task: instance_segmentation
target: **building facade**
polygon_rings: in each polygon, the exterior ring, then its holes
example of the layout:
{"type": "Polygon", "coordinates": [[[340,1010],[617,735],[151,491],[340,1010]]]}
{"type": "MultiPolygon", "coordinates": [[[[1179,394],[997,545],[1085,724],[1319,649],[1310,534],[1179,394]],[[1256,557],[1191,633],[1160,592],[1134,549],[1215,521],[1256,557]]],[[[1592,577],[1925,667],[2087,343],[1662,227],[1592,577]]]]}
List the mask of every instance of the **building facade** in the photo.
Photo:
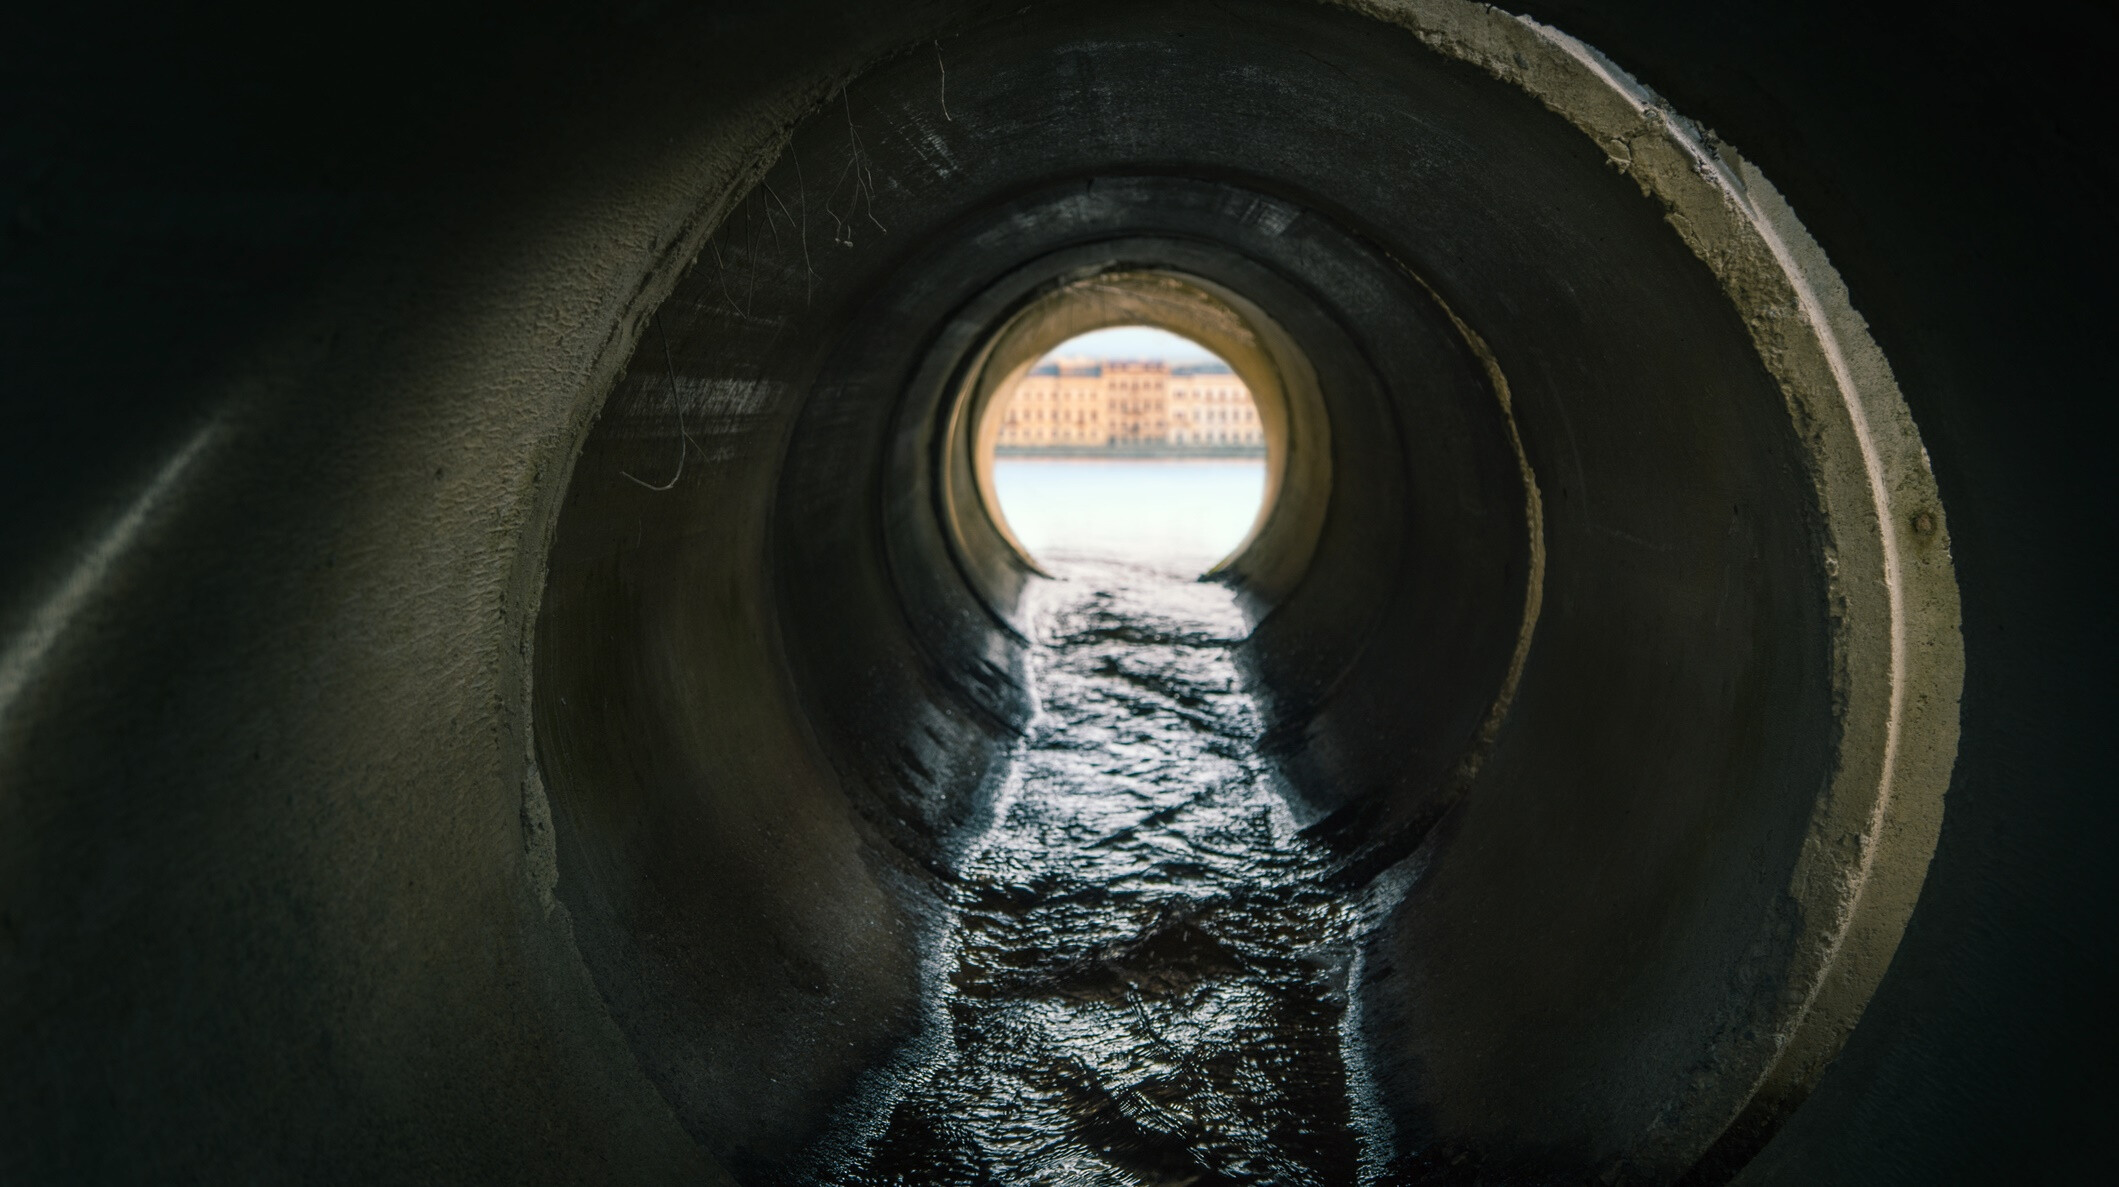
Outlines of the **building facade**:
{"type": "Polygon", "coordinates": [[[1003,419],[996,447],[998,453],[1163,453],[1263,454],[1265,437],[1248,388],[1224,363],[1170,365],[1161,361],[1062,359],[1041,364],[1023,378],[1000,412],[1003,419]]]}

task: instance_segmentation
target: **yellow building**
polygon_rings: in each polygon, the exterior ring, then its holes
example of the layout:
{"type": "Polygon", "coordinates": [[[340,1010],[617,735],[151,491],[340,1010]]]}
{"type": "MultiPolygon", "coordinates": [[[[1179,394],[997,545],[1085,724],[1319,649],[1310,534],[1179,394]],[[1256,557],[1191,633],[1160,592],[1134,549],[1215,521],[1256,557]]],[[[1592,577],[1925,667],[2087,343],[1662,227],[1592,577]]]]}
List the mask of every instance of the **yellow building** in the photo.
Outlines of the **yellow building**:
{"type": "Polygon", "coordinates": [[[1263,432],[1247,387],[1223,363],[1173,365],[1160,361],[1075,359],[1048,361],[1026,375],[1002,409],[997,451],[1007,453],[1067,452],[1242,453],[1263,452],[1263,432]]]}
{"type": "Polygon", "coordinates": [[[1264,439],[1256,408],[1246,385],[1224,366],[1211,369],[1186,367],[1173,370],[1167,386],[1168,441],[1173,447],[1218,449],[1237,448],[1263,449],[1264,439]]]}

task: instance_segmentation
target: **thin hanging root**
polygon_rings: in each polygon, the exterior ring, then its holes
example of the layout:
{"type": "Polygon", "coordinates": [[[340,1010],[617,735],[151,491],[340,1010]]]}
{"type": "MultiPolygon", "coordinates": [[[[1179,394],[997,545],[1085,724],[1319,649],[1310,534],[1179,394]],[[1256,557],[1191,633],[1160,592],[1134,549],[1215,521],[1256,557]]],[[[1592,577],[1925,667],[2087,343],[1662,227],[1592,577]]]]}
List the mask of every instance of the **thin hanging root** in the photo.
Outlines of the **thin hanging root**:
{"type": "Polygon", "coordinates": [[[847,119],[856,187],[855,196],[857,201],[862,202],[865,216],[881,231],[887,234],[889,230],[873,215],[873,198],[876,192],[873,173],[866,163],[867,155],[860,139],[851,111],[849,89],[842,84],[841,92],[842,104],[847,119]]]}
{"type": "Polygon", "coordinates": [[[660,485],[649,483],[623,469],[619,471],[621,475],[647,490],[659,493],[672,489],[682,477],[689,449],[699,448],[696,441],[692,438],[684,421],[681,395],[679,391],[666,329],[658,321],[657,326],[661,338],[673,405],[680,433],[680,457],[675,471],[670,480],[660,485]]]}
{"type": "Polygon", "coordinates": [[[816,274],[811,264],[806,241],[806,218],[799,221],[780,195],[771,187],[770,183],[761,180],[761,184],[772,201],[778,205],[783,216],[787,218],[791,226],[798,229],[798,235],[806,276],[806,284],[815,278],[816,274]]]}
{"type": "Polygon", "coordinates": [[[947,121],[954,122],[947,106],[946,95],[946,68],[944,64],[938,39],[933,42],[940,79],[939,94],[941,111],[947,121]]]}

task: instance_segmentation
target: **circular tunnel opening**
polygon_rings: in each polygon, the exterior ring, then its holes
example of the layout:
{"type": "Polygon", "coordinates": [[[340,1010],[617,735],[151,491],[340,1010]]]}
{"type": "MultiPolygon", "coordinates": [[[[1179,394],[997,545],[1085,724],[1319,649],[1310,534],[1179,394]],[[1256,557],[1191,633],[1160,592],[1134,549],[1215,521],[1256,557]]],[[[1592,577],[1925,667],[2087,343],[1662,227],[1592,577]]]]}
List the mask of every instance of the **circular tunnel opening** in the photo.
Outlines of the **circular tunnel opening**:
{"type": "Polygon", "coordinates": [[[759,158],[754,184],[708,199],[698,236],[640,311],[632,358],[580,450],[554,534],[533,657],[536,752],[571,935],[620,1032],[686,1132],[741,1179],[984,1181],[1026,1172],[1003,1147],[1056,1141],[1078,1172],[1405,1182],[1465,1164],[1540,1182],[1613,1174],[1656,1183],[1741,1159],[1812,1083],[1880,975],[1931,847],[1950,725],[1919,707],[1951,694],[1948,558],[1915,433],[1827,267],[1763,183],[1563,34],[1464,5],[1449,28],[1263,3],[1202,29],[1181,6],[1026,16],[949,41],[945,115],[930,50],[877,59],[759,158]],[[1258,514],[1204,586],[1105,589],[1103,602],[1054,601],[996,479],[1008,401],[1052,349],[1084,333],[1134,324],[1180,334],[1224,360],[1252,399],[1263,457],[1258,514]],[[1097,1032],[1037,1044],[1036,1067],[942,1074],[1006,1005],[1056,1034],[1088,1013],[1153,1036],[1177,1071],[1099,1069],[1097,1032]],[[1220,106],[1171,103],[1166,82],[1237,62],[1249,81],[1220,106]],[[1101,788],[1068,800],[1095,818],[1038,816],[1033,785],[1083,771],[1101,788]],[[1047,825],[1079,847],[1063,871],[995,840],[1047,825]],[[1209,1058],[1219,1025],[1252,1035],[1272,1066],[1209,1058]],[[1193,842],[1233,860],[1226,877],[1161,872],[1193,842]],[[1245,883],[1270,886],[1289,930],[1254,929],[1245,883]],[[1073,903],[1072,933],[1009,929],[1073,903]],[[980,1106],[1035,1098],[1052,1107],[995,1119],[980,1106]],[[943,1081],[986,1095],[921,1095],[943,1081]]]}
{"type": "Polygon", "coordinates": [[[1032,564],[1049,571],[1054,561],[1120,561],[1194,574],[1207,572],[1235,554],[1265,516],[1267,437],[1248,388],[1227,362],[1190,339],[1144,325],[1090,331],[1053,347],[992,402],[987,415],[1000,421],[992,440],[990,505],[1000,520],[997,526],[1032,564]]]}

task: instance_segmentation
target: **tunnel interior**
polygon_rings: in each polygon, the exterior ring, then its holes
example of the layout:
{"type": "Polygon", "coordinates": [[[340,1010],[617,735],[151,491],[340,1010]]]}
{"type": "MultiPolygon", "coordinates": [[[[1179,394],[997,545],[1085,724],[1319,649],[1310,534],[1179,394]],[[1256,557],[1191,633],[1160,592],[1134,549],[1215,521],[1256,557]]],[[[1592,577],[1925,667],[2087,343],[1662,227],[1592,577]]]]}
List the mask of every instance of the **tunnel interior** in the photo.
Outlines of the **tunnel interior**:
{"type": "MultiPolygon", "coordinates": [[[[1784,1064],[1850,915],[1847,887],[1817,894],[1820,804],[1864,761],[1862,604],[1838,574],[1853,559],[1818,437],[1744,298],[1658,199],[1553,98],[1368,16],[1260,5],[1209,23],[1182,6],[1035,15],[887,56],[824,95],[758,162],[643,327],[573,466],[551,548],[534,643],[535,746],[571,931],[613,1019],[683,1128],[738,1177],[816,1176],[935,1043],[935,966],[967,848],[984,832],[1030,714],[1023,598],[1039,576],[993,510],[989,403],[1056,342],[1102,326],[1147,323],[1189,336],[1228,359],[1256,395],[1270,438],[1268,514],[1213,578],[1234,590],[1247,628],[1235,653],[1263,716],[1257,745],[1303,835],[1330,847],[1329,884],[1375,905],[1350,984],[1346,1048],[1365,1074],[1382,1166],[1409,1180],[1455,1165],[1542,1182],[1607,1171],[1662,1182],[1753,1149],[1805,1086],[1784,1064]],[[1170,101],[1172,79],[1226,81],[1214,104],[1170,101]]],[[[1593,60],[1549,38],[1536,48],[1565,68],[1593,60]]]]}
{"type": "Polygon", "coordinates": [[[2095,393],[2113,220],[2088,97],[2112,18],[2062,3],[2025,22],[1953,5],[1914,25],[1817,1],[1524,0],[1525,15],[1463,0],[940,0],[908,6],[686,2],[599,10],[426,5],[417,13],[45,14],[0,47],[0,91],[29,118],[0,132],[0,348],[7,555],[0,610],[0,1181],[336,1182],[1813,1184],[2089,1179],[2111,1045],[2097,988],[2111,980],[2094,705],[2108,699],[2093,434],[2068,417],[2095,393]],[[1079,332],[1150,325],[1210,348],[1258,399],[1266,499],[1248,534],[1219,564],[1119,563],[1027,549],[997,504],[996,407],[1035,359],[1079,332]]]}

